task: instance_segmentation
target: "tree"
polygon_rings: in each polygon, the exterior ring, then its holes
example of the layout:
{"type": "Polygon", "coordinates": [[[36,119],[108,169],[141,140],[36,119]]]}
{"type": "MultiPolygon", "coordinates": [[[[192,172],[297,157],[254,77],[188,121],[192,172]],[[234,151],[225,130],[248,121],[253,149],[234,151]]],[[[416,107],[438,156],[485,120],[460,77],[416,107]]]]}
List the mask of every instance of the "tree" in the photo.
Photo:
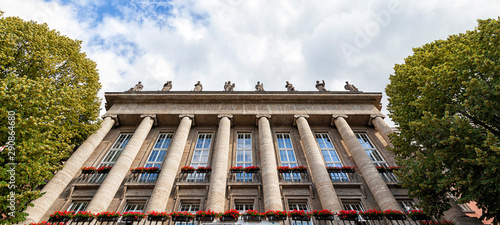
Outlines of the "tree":
{"type": "Polygon", "coordinates": [[[458,197],[460,203],[475,201],[483,213],[483,218],[494,218],[495,224],[499,224],[500,214],[500,98],[500,19],[478,20],[479,25],[472,31],[461,34],[449,36],[447,40],[438,40],[413,50],[414,54],[406,58],[404,64],[395,65],[395,74],[390,76],[390,84],[385,88],[389,99],[388,109],[392,119],[399,128],[399,132],[392,135],[393,151],[398,155],[397,159],[402,169],[398,174],[404,187],[408,187],[410,195],[419,199],[419,206],[431,215],[440,216],[446,210],[450,208],[448,194],[458,197]]]}
{"type": "Polygon", "coordinates": [[[40,189],[53,176],[56,171],[62,168],[62,164],[76,148],[81,143],[100,126],[98,119],[100,103],[97,93],[101,87],[95,63],[86,57],[80,47],[81,41],[73,40],[60,34],[54,30],[50,30],[46,24],[38,24],[32,21],[25,21],[16,17],[4,17],[0,14],[0,146],[7,146],[0,154],[0,182],[2,223],[12,223],[24,220],[23,211],[31,201],[41,196],[40,189]]]}

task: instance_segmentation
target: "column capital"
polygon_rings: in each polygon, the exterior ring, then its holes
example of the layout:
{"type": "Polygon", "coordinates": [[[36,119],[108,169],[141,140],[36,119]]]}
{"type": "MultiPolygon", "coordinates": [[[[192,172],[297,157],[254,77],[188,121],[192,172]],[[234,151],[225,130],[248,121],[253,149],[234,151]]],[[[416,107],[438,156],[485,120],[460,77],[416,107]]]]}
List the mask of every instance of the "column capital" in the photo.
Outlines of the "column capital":
{"type": "Polygon", "coordinates": [[[309,117],[309,115],[305,114],[298,114],[294,115],[293,127],[294,126],[298,125],[297,124],[296,122],[297,120],[298,119],[302,117],[306,119],[310,118],[309,117]]]}
{"type": "Polygon", "coordinates": [[[271,119],[271,115],[269,114],[259,114],[257,115],[256,116],[256,126],[259,126],[259,120],[264,117],[265,118],[269,121],[271,119]]]}
{"type": "Polygon", "coordinates": [[[369,120],[368,125],[370,126],[374,125],[372,124],[372,120],[378,117],[383,118],[381,119],[385,119],[385,116],[380,114],[371,114],[369,120]]]}
{"type": "Polygon", "coordinates": [[[114,126],[119,126],[119,120],[117,115],[115,114],[106,114],[100,117],[103,119],[107,118],[105,117],[110,117],[111,119],[115,121],[114,126]]]}
{"type": "Polygon", "coordinates": [[[180,114],[179,116],[179,120],[181,120],[185,117],[187,117],[191,119],[192,121],[192,122],[191,126],[195,126],[195,115],[191,114],[180,114]]]}
{"type": "Polygon", "coordinates": [[[347,119],[349,117],[345,114],[333,114],[332,117],[331,126],[335,126],[335,121],[336,119],[341,118],[347,119]]]}
{"type": "Polygon", "coordinates": [[[140,118],[150,117],[152,120],[153,118],[154,124],[152,125],[156,126],[158,125],[157,120],[156,114],[144,114],[140,115],[140,118]]]}

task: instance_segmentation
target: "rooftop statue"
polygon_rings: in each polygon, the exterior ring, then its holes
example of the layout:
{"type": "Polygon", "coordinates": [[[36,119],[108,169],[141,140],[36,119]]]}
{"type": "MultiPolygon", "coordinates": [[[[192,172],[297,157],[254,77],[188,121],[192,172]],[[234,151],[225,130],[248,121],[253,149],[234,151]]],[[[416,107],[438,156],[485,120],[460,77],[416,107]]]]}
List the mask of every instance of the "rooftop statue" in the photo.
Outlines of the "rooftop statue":
{"type": "Polygon", "coordinates": [[[255,86],[255,90],[256,89],[255,91],[259,91],[262,92],[260,91],[265,91],[264,88],[263,83],[259,83],[261,82],[259,80],[255,86]]]}
{"type": "Polygon", "coordinates": [[[321,84],[318,79],[316,82],[316,87],[320,92],[327,91],[325,88],[326,84],[325,86],[325,82],[323,79],[321,84]]]}
{"type": "Polygon", "coordinates": [[[225,82],[224,89],[224,91],[233,91],[235,86],[235,83],[231,84],[231,81],[227,81],[229,82],[225,82]]]}
{"type": "Polygon", "coordinates": [[[286,85],[285,86],[287,89],[287,91],[296,91],[294,87],[291,83],[288,82],[290,81],[286,81],[286,85]]]}
{"type": "Polygon", "coordinates": [[[172,88],[172,81],[167,81],[167,83],[165,83],[161,91],[170,91],[172,88]]]}
{"type": "Polygon", "coordinates": [[[137,84],[132,88],[131,88],[127,91],[126,92],[141,91],[143,88],[143,84],[142,86],[141,81],[139,81],[138,84],[137,84]]]}
{"type": "Polygon", "coordinates": [[[200,82],[199,80],[194,86],[195,86],[194,90],[192,91],[202,91],[203,89],[203,87],[201,83],[200,82]]]}
{"type": "Polygon", "coordinates": [[[346,85],[344,87],[345,89],[350,91],[351,92],[359,92],[358,88],[357,88],[353,85],[348,83],[348,81],[346,81],[346,85]]]}

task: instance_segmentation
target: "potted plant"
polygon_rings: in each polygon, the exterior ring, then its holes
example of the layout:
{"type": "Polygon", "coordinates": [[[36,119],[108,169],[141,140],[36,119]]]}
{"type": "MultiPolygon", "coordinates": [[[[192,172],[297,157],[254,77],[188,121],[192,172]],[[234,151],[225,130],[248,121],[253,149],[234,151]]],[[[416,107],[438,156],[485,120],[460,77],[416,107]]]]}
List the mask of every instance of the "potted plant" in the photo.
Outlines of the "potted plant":
{"type": "Polygon", "coordinates": [[[244,170],[246,173],[256,173],[261,169],[257,166],[247,166],[249,167],[245,167],[244,170]]]}
{"type": "Polygon", "coordinates": [[[341,169],[342,172],[347,173],[354,173],[355,171],[355,167],[349,166],[342,166],[341,169]]]}
{"type": "Polygon", "coordinates": [[[243,171],[243,167],[241,166],[234,166],[230,168],[230,172],[233,173],[242,173],[243,171]]]}
{"type": "Polygon", "coordinates": [[[97,221],[101,222],[108,221],[117,221],[121,215],[119,212],[110,211],[106,211],[104,212],[99,213],[95,216],[97,217],[97,221]]]}
{"type": "Polygon", "coordinates": [[[372,209],[368,209],[370,210],[362,211],[359,213],[362,217],[363,219],[368,220],[382,220],[383,216],[383,214],[380,210],[372,209]]]}
{"type": "Polygon", "coordinates": [[[253,210],[247,210],[243,215],[244,222],[245,221],[260,221],[266,216],[262,213],[257,212],[259,211],[253,210]]]}
{"type": "Polygon", "coordinates": [[[82,174],[94,174],[96,172],[96,168],[94,167],[84,167],[80,170],[82,170],[82,174]]]}
{"type": "Polygon", "coordinates": [[[74,222],[90,222],[94,220],[95,215],[93,214],[89,211],[80,211],[73,215],[72,220],[74,222]]]}
{"type": "Polygon", "coordinates": [[[147,216],[143,213],[139,212],[124,212],[122,215],[122,220],[125,221],[140,221],[146,217],[147,216]]]}
{"type": "Polygon", "coordinates": [[[221,216],[221,221],[237,221],[240,214],[238,210],[234,209],[232,209],[225,211],[221,216]]]}
{"type": "Polygon", "coordinates": [[[269,221],[273,221],[286,220],[288,215],[286,211],[273,210],[269,210],[265,212],[265,215],[269,221]]]}
{"type": "Polygon", "coordinates": [[[421,210],[413,210],[409,211],[407,216],[411,218],[413,220],[430,220],[430,218],[421,210]]]}
{"type": "Polygon", "coordinates": [[[334,213],[332,211],[328,210],[315,210],[311,212],[313,216],[314,216],[316,220],[334,220],[334,213]]]}
{"type": "Polygon", "coordinates": [[[289,216],[293,219],[291,220],[300,221],[310,221],[310,215],[303,210],[294,210],[289,212],[289,216]]]}
{"type": "Polygon", "coordinates": [[[395,171],[400,169],[400,167],[396,166],[390,166],[392,167],[388,167],[387,170],[390,171],[395,171]]]}
{"type": "Polygon", "coordinates": [[[199,173],[210,173],[212,170],[212,168],[207,166],[208,167],[199,166],[201,167],[199,167],[195,170],[199,173]]]}
{"type": "Polygon", "coordinates": [[[97,169],[97,173],[108,173],[111,169],[113,167],[109,166],[102,166],[98,168],[97,169]]]}
{"type": "Polygon", "coordinates": [[[189,166],[185,166],[181,168],[181,173],[194,173],[196,171],[194,167],[189,166]]]}
{"type": "Polygon", "coordinates": [[[150,221],[165,221],[169,219],[171,215],[165,212],[164,212],[150,211],[152,212],[148,212],[148,215],[147,220],[150,221]]]}
{"type": "Polygon", "coordinates": [[[394,210],[385,210],[383,213],[384,216],[389,220],[406,220],[406,216],[405,215],[402,211],[394,210]]]}
{"type": "Polygon", "coordinates": [[[337,167],[327,166],[326,168],[329,173],[336,173],[341,172],[341,167],[337,167]]]}
{"type": "Polygon", "coordinates": [[[294,173],[306,173],[307,171],[307,167],[303,166],[299,166],[291,168],[291,171],[294,173]]]}
{"type": "Polygon", "coordinates": [[[281,173],[289,173],[291,172],[291,168],[288,166],[279,166],[281,167],[277,167],[278,172],[281,173]]]}
{"type": "Polygon", "coordinates": [[[353,210],[340,210],[338,214],[340,220],[357,221],[358,219],[358,215],[357,211],[353,210]]]}
{"type": "Polygon", "coordinates": [[[210,222],[216,219],[220,214],[220,213],[209,210],[205,211],[200,211],[196,212],[195,216],[195,220],[200,221],[210,221],[210,222]]]}
{"type": "Polygon", "coordinates": [[[192,213],[184,211],[178,212],[173,211],[170,215],[171,215],[171,219],[174,221],[183,222],[188,222],[194,219],[194,215],[192,213]]]}
{"type": "Polygon", "coordinates": [[[49,222],[62,222],[64,223],[70,220],[72,217],[74,213],[73,211],[57,211],[55,212],[49,216],[49,222]]]}

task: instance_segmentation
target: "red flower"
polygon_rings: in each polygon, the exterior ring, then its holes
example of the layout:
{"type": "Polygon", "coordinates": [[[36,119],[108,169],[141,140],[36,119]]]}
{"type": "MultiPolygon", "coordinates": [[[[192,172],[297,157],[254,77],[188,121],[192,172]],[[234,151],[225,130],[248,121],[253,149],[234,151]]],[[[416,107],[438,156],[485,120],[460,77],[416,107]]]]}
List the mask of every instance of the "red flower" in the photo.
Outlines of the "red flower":
{"type": "Polygon", "coordinates": [[[192,213],[184,211],[178,212],[173,211],[170,215],[173,217],[189,218],[192,219],[194,218],[194,215],[192,213]]]}
{"type": "Polygon", "coordinates": [[[334,214],[335,213],[329,210],[323,210],[317,211],[319,210],[315,210],[311,212],[314,216],[329,216],[334,214]]]}
{"type": "Polygon", "coordinates": [[[106,212],[102,212],[97,214],[96,215],[97,218],[110,217],[120,217],[121,215],[121,213],[112,211],[104,211],[106,212]]]}
{"type": "Polygon", "coordinates": [[[289,214],[285,211],[273,210],[269,210],[265,212],[265,215],[268,216],[275,216],[277,217],[282,216],[286,216],[289,214]]]}
{"type": "Polygon", "coordinates": [[[181,171],[195,171],[195,168],[190,166],[185,166],[181,168],[181,171]]]}
{"type": "Polygon", "coordinates": [[[277,167],[277,170],[281,173],[287,172],[291,171],[291,168],[288,166],[279,166],[281,167],[277,167]]]}
{"type": "Polygon", "coordinates": [[[370,210],[362,211],[359,213],[361,216],[381,216],[383,215],[381,211],[380,210],[372,209],[368,209],[370,210]]]}
{"type": "Polygon", "coordinates": [[[169,218],[170,216],[171,215],[165,212],[150,211],[149,213],[148,211],[148,216],[161,217],[167,217],[169,218]]]}
{"type": "Polygon", "coordinates": [[[240,212],[237,210],[235,209],[231,209],[226,211],[221,215],[223,216],[232,217],[234,219],[238,219],[239,215],[240,217],[240,212]]]}

